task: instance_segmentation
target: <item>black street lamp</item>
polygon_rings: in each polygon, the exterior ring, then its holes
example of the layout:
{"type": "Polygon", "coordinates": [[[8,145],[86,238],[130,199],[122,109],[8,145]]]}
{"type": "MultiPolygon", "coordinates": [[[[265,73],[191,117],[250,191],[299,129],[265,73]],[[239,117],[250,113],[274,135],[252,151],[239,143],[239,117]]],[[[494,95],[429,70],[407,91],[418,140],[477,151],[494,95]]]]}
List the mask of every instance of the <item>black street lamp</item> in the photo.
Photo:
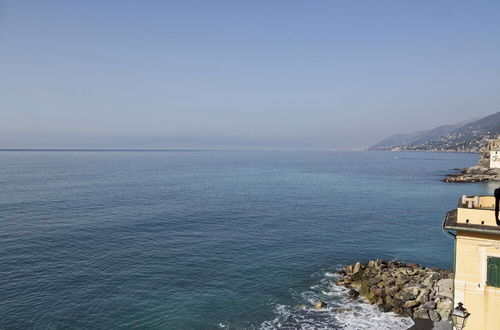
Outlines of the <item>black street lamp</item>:
{"type": "Polygon", "coordinates": [[[458,330],[464,329],[467,321],[467,318],[471,315],[467,311],[463,306],[462,302],[459,302],[457,307],[453,310],[451,316],[452,316],[452,320],[454,327],[458,330]]]}

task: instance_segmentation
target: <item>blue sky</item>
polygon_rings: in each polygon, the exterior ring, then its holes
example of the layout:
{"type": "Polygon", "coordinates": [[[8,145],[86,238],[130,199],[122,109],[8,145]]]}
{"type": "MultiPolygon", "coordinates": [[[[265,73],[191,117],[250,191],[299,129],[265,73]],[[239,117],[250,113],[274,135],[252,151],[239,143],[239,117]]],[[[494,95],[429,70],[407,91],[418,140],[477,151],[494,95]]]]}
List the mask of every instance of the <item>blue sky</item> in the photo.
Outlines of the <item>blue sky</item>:
{"type": "Polygon", "coordinates": [[[500,1],[204,1],[0,1],[0,148],[351,148],[368,146],[389,135],[409,132],[487,115],[500,109],[500,1]]]}

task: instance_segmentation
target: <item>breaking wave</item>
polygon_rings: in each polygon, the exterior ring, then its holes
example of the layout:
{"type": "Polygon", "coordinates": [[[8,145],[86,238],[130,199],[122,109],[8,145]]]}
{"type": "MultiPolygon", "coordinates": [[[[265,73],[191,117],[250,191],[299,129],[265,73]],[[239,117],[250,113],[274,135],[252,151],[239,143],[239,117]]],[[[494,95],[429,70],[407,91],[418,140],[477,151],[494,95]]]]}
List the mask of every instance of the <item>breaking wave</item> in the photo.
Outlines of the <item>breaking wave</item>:
{"type": "Polygon", "coordinates": [[[297,294],[295,298],[299,303],[295,306],[288,306],[279,304],[275,306],[275,315],[274,319],[263,322],[260,326],[261,330],[280,329],[347,329],[351,330],[364,329],[391,330],[400,330],[410,328],[414,323],[411,318],[399,316],[391,312],[382,312],[376,306],[368,304],[361,300],[353,300],[348,297],[348,290],[335,284],[337,277],[333,272],[327,272],[321,275],[319,281],[311,286],[308,290],[297,294]],[[319,299],[327,303],[327,307],[319,310],[314,308],[314,305],[319,299]]]}

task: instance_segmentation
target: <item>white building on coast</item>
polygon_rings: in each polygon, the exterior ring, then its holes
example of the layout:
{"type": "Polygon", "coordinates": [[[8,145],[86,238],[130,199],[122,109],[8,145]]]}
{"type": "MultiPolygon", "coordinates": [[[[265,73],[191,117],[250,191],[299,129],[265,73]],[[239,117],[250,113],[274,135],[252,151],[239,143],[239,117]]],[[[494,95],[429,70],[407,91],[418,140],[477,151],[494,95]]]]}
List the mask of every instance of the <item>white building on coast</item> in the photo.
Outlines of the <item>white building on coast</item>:
{"type": "Polygon", "coordinates": [[[488,149],[490,158],[489,167],[492,168],[500,168],[500,138],[496,138],[498,139],[493,139],[489,141],[488,149]]]}

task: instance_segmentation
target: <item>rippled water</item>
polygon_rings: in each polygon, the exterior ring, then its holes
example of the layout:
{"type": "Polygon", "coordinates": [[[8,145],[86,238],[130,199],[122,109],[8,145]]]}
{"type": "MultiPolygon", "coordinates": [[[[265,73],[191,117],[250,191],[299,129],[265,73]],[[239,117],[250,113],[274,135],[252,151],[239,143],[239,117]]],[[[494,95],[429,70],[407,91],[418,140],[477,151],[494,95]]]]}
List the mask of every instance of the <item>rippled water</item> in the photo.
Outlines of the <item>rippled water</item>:
{"type": "Polygon", "coordinates": [[[173,151],[169,152],[0,152],[0,328],[136,328],[177,329],[310,327],[362,328],[369,323],[404,329],[410,320],[379,312],[371,307],[347,301],[341,288],[335,287],[331,272],[341,265],[374,258],[399,259],[426,265],[451,268],[453,260],[452,240],[442,234],[440,224],[447,210],[454,208],[459,195],[492,193],[492,184],[445,184],[439,180],[452,168],[469,166],[477,161],[477,154],[358,152],[173,151]],[[318,297],[329,301],[331,309],[317,312],[310,306],[318,297]]]}

